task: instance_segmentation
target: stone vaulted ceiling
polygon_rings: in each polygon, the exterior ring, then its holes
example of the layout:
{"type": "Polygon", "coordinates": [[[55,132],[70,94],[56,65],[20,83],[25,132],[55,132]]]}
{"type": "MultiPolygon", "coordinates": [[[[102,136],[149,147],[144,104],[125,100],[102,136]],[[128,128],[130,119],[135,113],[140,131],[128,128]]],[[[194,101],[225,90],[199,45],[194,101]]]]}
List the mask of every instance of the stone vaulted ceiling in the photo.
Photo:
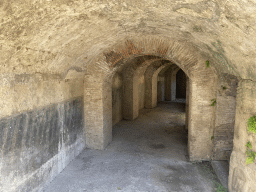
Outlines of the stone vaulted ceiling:
{"type": "Polygon", "coordinates": [[[89,63],[95,62],[96,56],[103,54],[112,47],[120,42],[133,37],[142,38],[146,36],[152,36],[172,38],[182,41],[185,45],[196,48],[219,72],[230,73],[244,79],[251,79],[256,80],[256,73],[254,69],[256,65],[256,0],[250,0],[175,0],[69,0],[0,0],[0,73],[3,77],[5,74],[40,73],[51,73],[65,76],[68,70],[74,68],[85,72],[89,63]]]}

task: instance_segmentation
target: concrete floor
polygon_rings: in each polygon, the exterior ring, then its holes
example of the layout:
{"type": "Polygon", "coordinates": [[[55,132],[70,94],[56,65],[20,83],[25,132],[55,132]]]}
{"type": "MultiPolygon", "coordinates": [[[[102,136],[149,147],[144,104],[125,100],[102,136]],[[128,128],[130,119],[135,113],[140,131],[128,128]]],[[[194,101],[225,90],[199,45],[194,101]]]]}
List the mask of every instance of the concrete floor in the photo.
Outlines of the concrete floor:
{"type": "Polygon", "coordinates": [[[106,149],[102,151],[98,150],[86,149],[74,160],[48,185],[42,190],[45,192],[112,192],[118,191],[131,192],[194,192],[207,192],[216,191],[213,185],[213,181],[211,173],[202,169],[198,165],[187,160],[187,134],[185,130],[185,103],[161,102],[156,109],[141,109],[139,118],[133,121],[122,121],[113,127],[113,140],[106,149]]]}

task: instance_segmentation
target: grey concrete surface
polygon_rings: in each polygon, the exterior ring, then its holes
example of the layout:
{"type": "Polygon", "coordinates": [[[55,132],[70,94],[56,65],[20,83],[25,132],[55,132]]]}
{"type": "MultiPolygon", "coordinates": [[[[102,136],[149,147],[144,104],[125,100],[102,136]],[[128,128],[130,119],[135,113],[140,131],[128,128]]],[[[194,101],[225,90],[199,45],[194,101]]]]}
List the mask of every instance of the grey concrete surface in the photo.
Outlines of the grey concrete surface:
{"type": "Polygon", "coordinates": [[[222,185],[226,188],[228,188],[228,181],[229,169],[229,165],[228,161],[212,161],[212,165],[215,171],[215,172],[219,179],[222,185]]]}
{"type": "Polygon", "coordinates": [[[185,131],[185,104],[181,103],[161,102],[156,109],[142,109],[138,118],[133,121],[121,121],[113,127],[113,140],[105,150],[98,150],[86,149],[61,172],[51,183],[44,187],[43,192],[113,192],[117,191],[132,192],[208,192],[215,191],[212,181],[208,177],[207,173],[201,174],[198,167],[187,160],[187,134],[185,131]]]}

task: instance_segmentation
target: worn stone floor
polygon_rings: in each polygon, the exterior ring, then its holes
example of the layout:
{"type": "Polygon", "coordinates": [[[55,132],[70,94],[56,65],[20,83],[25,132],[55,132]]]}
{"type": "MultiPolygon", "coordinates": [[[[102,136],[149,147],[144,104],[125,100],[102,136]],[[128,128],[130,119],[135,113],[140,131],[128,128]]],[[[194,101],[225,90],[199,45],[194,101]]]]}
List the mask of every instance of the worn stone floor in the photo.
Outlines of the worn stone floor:
{"type": "Polygon", "coordinates": [[[117,191],[130,192],[207,192],[216,191],[216,186],[214,186],[213,175],[209,169],[205,169],[197,163],[188,162],[187,155],[187,134],[185,130],[185,103],[169,102],[162,102],[154,109],[141,109],[139,118],[133,121],[121,121],[113,127],[113,140],[105,150],[98,150],[86,149],[61,172],[51,183],[44,187],[43,192],[113,192],[117,191]]]}

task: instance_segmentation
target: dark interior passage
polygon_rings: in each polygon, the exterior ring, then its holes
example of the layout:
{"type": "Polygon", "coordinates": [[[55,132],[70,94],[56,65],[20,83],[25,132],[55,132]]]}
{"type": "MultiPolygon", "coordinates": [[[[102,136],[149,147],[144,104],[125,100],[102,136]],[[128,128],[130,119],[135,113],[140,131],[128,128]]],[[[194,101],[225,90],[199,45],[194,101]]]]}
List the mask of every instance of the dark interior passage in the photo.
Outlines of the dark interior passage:
{"type": "Polygon", "coordinates": [[[184,72],[182,72],[184,71],[180,69],[177,73],[176,76],[176,98],[180,98],[185,99],[186,97],[186,76],[184,72]]]}

